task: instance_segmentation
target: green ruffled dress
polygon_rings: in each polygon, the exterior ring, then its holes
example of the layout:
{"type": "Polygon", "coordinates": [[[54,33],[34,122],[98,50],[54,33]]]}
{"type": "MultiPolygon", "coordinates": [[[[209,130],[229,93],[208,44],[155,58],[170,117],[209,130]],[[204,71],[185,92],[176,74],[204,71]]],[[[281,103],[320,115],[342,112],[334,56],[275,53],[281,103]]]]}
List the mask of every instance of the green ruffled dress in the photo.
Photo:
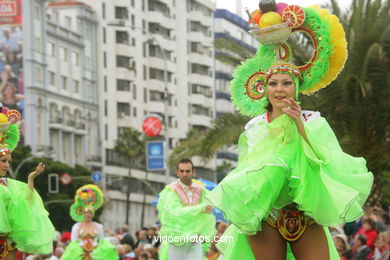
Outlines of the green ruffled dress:
{"type": "MultiPolygon", "coordinates": [[[[101,224],[96,223],[96,232],[97,230],[96,236],[94,240],[97,246],[90,254],[93,260],[118,260],[119,258],[116,247],[103,237],[104,233],[103,228],[101,224]]],[[[81,241],[78,239],[80,230],[79,229],[80,224],[76,223],[72,228],[72,241],[69,243],[61,257],[62,260],[83,260],[84,251],[80,245],[81,241]]]]}
{"type": "Polygon", "coordinates": [[[0,233],[8,233],[8,238],[16,244],[16,248],[20,251],[35,254],[48,254],[52,252],[53,240],[55,240],[55,230],[48,216],[48,213],[45,209],[41,198],[37,192],[29,189],[28,185],[22,182],[7,178],[8,186],[0,185],[0,233]]]}
{"type": "MultiPolygon", "coordinates": [[[[367,170],[365,160],[361,158],[355,158],[343,152],[332,130],[325,119],[319,116],[318,112],[306,111],[304,115],[305,121],[304,126],[310,145],[300,136],[293,120],[286,115],[281,116],[272,122],[268,123],[266,114],[252,120],[244,133],[239,138],[239,158],[237,167],[224,178],[221,182],[206,198],[209,202],[224,213],[225,218],[233,224],[224,234],[236,238],[230,243],[219,243],[218,247],[223,251],[226,259],[254,259],[245,235],[252,235],[261,230],[261,223],[268,218],[271,209],[279,209],[295,202],[297,208],[315,220],[319,224],[325,226],[334,226],[355,220],[363,214],[362,206],[369,195],[373,181],[373,174],[367,170]],[[242,258],[242,254],[247,254],[247,258],[242,258]]],[[[329,234],[328,229],[324,228],[328,238],[331,259],[339,259],[329,234]]],[[[294,259],[289,249],[286,259],[294,259]]]]}
{"type": "MultiPolygon", "coordinates": [[[[210,241],[204,241],[207,242],[211,242],[216,233],[215,226],[216,222],[214,214],[208,214],[204,212],[207,205],[209,205],[205,200],[207,193],[206,189],[203,190],[199,205],[198,204],[190,206],[183,205],[178,195],[170,186],[166,186],[163,191],[161,191],[159,200],[157,206],[158,214],[161,225],[159,236],[163,238],[159,253],[160,257],[159,259],[168,259],[168,243],[164,243],[164,239],[171,239],[183,237],[190,237],[199,235],[210,241]]],[[[169,243],[179,246],[186,244],[184,240],[178,241],[169,241],[169,243]]]]}
{"type": "MultiPolygon", "coordinates": [[[[119,258],[117,251],[114,245],[113,245],[108,241],[104,239],[100,239],[98,243],[98,246],[92,251],[91,256],[93,260],[118,260],[119,258]]],[[[61,259],[66,260],[82,260],[84,254],[83,250],[80,246],[78,240],[72,240],[74,241],[70,242],[63,254],[61,258],[61,259]]]]}

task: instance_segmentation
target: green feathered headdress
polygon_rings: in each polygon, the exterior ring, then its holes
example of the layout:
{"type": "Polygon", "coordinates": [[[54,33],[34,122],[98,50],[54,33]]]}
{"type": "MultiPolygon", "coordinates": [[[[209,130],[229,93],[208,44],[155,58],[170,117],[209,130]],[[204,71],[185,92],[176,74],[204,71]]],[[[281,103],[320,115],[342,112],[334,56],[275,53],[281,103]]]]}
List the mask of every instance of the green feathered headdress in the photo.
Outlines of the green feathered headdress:
{"type": "Polygon", "coordinates": [[[101,189],[96,185],[92,184],[88,184],[81,187],[76,191],[75,198],[75,202],[71,205],[70,210],[70,215],[73,220],[77,222],[80,222],[84,220],[84,212],[89,211],[94,212],[102,206],[103,202],[103,195],[101,189]]]}
{"type": "Polygon", "coordinates": [[[335,79],[344,66],[347,56],[347,44],[344,31],[337,17],[331,14],[325,9],[320,9],[316,7],[304,8],[294,5],[287,6],[279,11],[277,6],[270,11],[255,10],[252,14],[256,14],[255,20],[250,16],[252,29],[250,33],[261,43],[255,56],[239,65],[234,72],[230,88],[233,103],[240,113],[252,117],[263,114],[269,102],[267,96],[267,79],[274,73],[287,73],[292,76],[296,89],[296,99],[298,93],[309,94],[327,86],[335,79]],[[295,32],[305,32],[313,43],[314,52],[309,62],[301,66],[296,66],[290,63],[291,49],[284,41],[295,32]],[[293,72],[294,67],[300,71],[299,75],[293,72]],[[287,70],[279,68],[282,63],[282,68],[288,68],[287,70]]]}
{"type": "Polygon", "coordinates": [[[19,141],[20,134],[19,129],[19,122],[21,121],[21,117],[20,113],[16,110],[9,110],[3,106],[0,102],[0,155],[10,154],[16,147],[19,141]]]}

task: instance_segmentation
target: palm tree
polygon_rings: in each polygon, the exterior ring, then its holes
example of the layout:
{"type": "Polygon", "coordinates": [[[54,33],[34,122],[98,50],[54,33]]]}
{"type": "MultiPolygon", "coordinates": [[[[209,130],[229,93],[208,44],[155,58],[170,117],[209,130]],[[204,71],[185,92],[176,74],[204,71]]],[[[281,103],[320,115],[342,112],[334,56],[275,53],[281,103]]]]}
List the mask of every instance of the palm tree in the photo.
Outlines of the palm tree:
{"type": "Polygon", "coordinates": [[[119,135],[115,143],[114,150],[121,156],[125,163],[128,168],[128,178],[126,198],[126,224],[130,223],[129,222],[129,209],[130,203],[129,196],[130,198],[131,176],[131,168],[141,164],[145,162],[145,140],[140,132],[131,128],[125,128],[119,135]]]}
{"type": "Polygon", "coordinates": [[[218,118],[213,121],[212,125],[205,133],[201,133],[195,129],[191,130],[187,135],[187,138],[180,142],[180,145],[174,150],[169,159],[169,166],[175,166],[182,157],[189,157],[198,156],[205,161],[209,160],[220,148],[237,144],[239,136],[243,132],[245,124],[249,121],[249,118],[236,113],[227,113],[218,118]]]}
{"type": "MultiPolygon", "coordinates": [[[[356,0],[353,1],[350,15],[342,15],[349,47],[349,57],[343,73],[332,85],[317,95],[317,100],[323,100],[318,105],[319,110],[325,113],[337,135],[341,138],[341,146],[349,153],[356,156],[363,156],[367,161],[368,167],[377,177],[388,168],[390,157],[389,151],[390,147],[390,102],[388,98],[390,94],[390,4],[389,0],[382,4],[380,0],[356,0]]],[[[376,177],[373,189],[369,204],[377,204],[380,199],[380,186],[376,177]]],[[[333,2],[336,11],[338,6],[333,2]]]]}

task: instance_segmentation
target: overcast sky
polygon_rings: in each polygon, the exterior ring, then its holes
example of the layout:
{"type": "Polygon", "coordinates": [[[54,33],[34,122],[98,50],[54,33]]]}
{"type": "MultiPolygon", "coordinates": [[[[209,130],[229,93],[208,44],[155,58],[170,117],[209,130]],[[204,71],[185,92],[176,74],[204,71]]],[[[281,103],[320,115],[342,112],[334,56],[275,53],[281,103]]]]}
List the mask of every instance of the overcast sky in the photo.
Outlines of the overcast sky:
{"type": "MultiPolygon", "coordinates": [[[[289,4],[294,4],[299,5],[303,7],[305,7],[318,4],[321,5],[326,4],[330,2],[329,0],[284,0],[278,1],[278,0],[275,2],[283,2],[289,4]]],[[[240,1],[238,0],[215,0],[217,5],[217,8],[223,9],[227,9],[232,12],[236,14],[236,1],[240,1]]],[[[251,10],[258,9],[259,0],[241,0],[242,5],[241,10],[242,8],[242,17],[244,14],[244,8],[247,7],[251,10]]],[[[351,5],[352,0],[338,0],[339,4],[342,9],[343,7],[343,9],[351,5]]],[[[247,17],[245,14],[244,18],[247,19],[247,17]]]]}

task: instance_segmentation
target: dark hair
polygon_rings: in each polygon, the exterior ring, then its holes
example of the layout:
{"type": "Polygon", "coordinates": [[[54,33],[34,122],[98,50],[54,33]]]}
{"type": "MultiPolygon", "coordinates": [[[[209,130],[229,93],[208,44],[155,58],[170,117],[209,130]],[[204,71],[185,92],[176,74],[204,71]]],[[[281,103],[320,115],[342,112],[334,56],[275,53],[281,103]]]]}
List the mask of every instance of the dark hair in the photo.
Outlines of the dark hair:
{"type": "Polygon", "coordinates": [[[362,223],[366,223],[370,225],[373,230],[376,230],[376,224],[374,220],[370,218],[363,218],[362,221],[362,223]]]}
{"type": "Polygon", "coordinates": [[[360,242],[362,245],[366,245],[367,239],[365,235],[363,234],[359,234],[357,238],[360,242]]]}
{"type": "Polygon", "coordinates": [[[390,224],[390,219],[389,215],[386,211],[382,210],[379,210],[381,211],[374,213],[378,216],[383,219],[384,223],[382,223],[386,225],[390,224]]]}
{"type": "Polygon", "coordinates": [[[265,105],[265,109],[269,112],[272,112],[273,108],[271,103],[269,101],[266,107],[265,105]]]}
{"type": "Polygon", "coordinates": [[[192,171],[194,168],[193,162],[189,159],[188,158],[184,158],[180,160],[177,165],[177,171],[179,166],[179,165],[183,163],[184,164],[188,164],[188,163],[192,165],[192,171]]]}

